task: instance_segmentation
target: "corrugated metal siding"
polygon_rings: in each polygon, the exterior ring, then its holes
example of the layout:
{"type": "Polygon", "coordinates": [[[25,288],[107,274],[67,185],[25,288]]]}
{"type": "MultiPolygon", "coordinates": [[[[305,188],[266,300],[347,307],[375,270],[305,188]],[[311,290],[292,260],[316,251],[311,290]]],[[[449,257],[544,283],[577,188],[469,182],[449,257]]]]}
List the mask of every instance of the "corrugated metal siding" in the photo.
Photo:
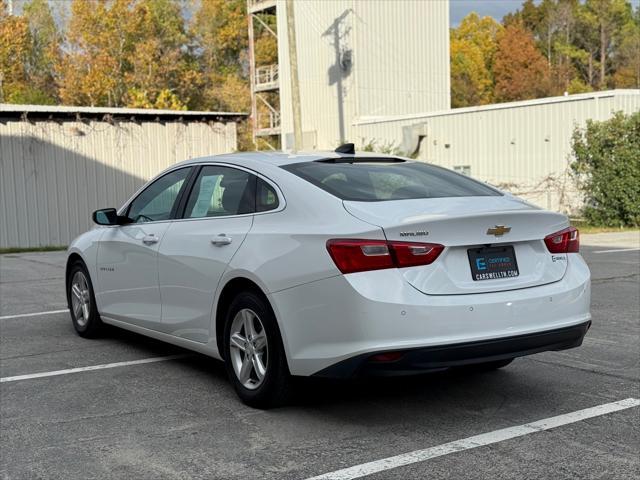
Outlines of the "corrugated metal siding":
{"type": "Polygon", "coordinates": [[[358,106],[357,116],[406,114],[446,109],[450,106],[449,43],[449,1],[428,2],[398,0],[392,1],[355,2],[355,37],[354,68],[357,80],[358,106]]]}
{"type": "Polygon", "coordinates": [[[419,159],[451,168],[468,165],[471,176],[504,188],[544,208],[575,213],[581,204],[581,197],[568,173],[571,156],[571,137],[575,126],[584,126],[588,119],[606,120],[616,111],[630,113],[640,111],[640,91],[628,91],[600,92],[591,97],[582,95],[558,100],[523,102],[513,105],[481,107],[477,109],[452,110],[436,114],[426,114],[423,118],[383,121],[358,125],[359,137],[377,138],[380,144],[387,143],[402,144],[402,127],[423,124],[426,135],[421,144],[419,159]]]}
{"type": "Polygon", "coordinates": [[[90,215],[93,210],[104,207],[119,207],[144,183],[163,169],[179,161],[200,156],[231,152],[236,148],[236,123],[165,123],[120,121],[114,124],[100,121],[76,122],[37,121],[33,122],[8,120],[0,123],[0,185],[2,205],[0,223],[0,247],[29,247],[68,244],[75,236],[91,227],[90,215]]]}
{"type": "MultiPolygon", "coordinates": [[[[303,132],[315,133],[316,145],[304,145],[321,149],[335,148],[340,138],[340,115],[343,119],[345,140],[362,142],[352,121],[364,115],[388,115],[440,110],[449,107],[449,0],[435,1],[388,0],[365,1],[352,0],[308,0],[295,3],[296,32],[303,132]],[[342,112],[340,106],[337,77],[335,37],[329,31],[340,18],[340,51],[352,50],[352,67],[349,74],[342,72],[342,112]]],[[[293,129],[292,122],[288,47],[285,2],[280,0],[277,5],[278,38],[283,146],[290,146],[293,129]]]]}
{"type": "Polygon", "coordinates": [[[420,154],[421,159],[451,168],[458,166],[469,165],[472,176],[509,190],[542,207],[572,213],[576,212],[581,203],[579,193],[569,173],[569,165],[571,161],[571,137],[575,126],[584,126],[588,119],[603,120],[610,118],[615,111],[633,112],[640,110],[640,95],[629,94],[544,104],[432,117],[427,120],[427,137],[423,142],[420,154]]]}
{"type": "MultiPolygon", "coordinates": [[[[317,148],[328,148],[336,144],[340,136],[338,98],[337,84],[329,82],[329,69],[335,62],[336,55],[332,35],[324,35],[336,18],[353,8],[353,2],[332,0],[322,1],[313,0],[306,2],[295,2],[297,50],[303,132],[316,132],[317,148]]],[[[277,6],[278,38],[280,81],[280,101],[281,107],[283,146],[291,145],[293,126],[291,103],[290,76],[285,1],[280,1],[277,6]]],[[[355,108],[355,97],[353,93],[354,75],[352,74],[342,79],[344,96],[342,114],[345,126],[349,125],[355,108]]],[[[345,28],[353,28],[353,14],[347,14],[341,25],[345,28]]],[[[348,46],[347,39],[343,39],[343,46],[348,46]]]]}

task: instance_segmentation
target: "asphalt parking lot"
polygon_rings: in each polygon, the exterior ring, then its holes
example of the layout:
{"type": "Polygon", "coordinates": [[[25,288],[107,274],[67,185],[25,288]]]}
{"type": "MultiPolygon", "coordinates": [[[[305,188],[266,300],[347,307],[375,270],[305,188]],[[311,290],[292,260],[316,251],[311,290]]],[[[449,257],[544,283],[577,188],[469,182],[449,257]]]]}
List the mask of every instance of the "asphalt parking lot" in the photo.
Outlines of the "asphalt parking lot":
{"type": "Polygon", "coordinates": [[[0,478],[7,479],[91,479],[95,478],[178,479],[304,479],[349,468],[333,477],[379,479],[500,478],[638,478],[640,474],[640,408],[637,401],[619,402],[640,397],[640,250],[610,244],[605,235],[581,250],[592,270],[592,327],[581,348],[519,359],[502,371],[477,374],[447,372],[413,377],[346,382],[306,381],[300,384],[301,394],[293,405],[269,411],[254,410],[241,404],[227,381],[222,363],[197,354],[167,358],[187,351],[113,328],[100,340],[84,340],[74,333],[64,299],[64,252],[0,255],[0,378],[1,450],[0,478]],[[49,376],[34,375],[76,368],[80,370],[49,376]],[[89,370],[83,367],[107,365],[111,367],[89,370]],[[372,467],[362,464],[382,460],[372,467]]]}

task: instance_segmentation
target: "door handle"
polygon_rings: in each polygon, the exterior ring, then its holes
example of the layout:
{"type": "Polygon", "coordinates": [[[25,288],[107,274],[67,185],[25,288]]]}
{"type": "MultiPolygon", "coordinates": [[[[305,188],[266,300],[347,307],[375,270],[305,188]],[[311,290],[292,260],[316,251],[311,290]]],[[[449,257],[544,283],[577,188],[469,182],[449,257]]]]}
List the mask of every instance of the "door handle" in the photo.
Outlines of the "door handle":
{"type": "Polygon", "coordinates": [[[231,244],[232,240],[232,238],[227,236],[223,233],[211,239],[211,243],[218,246],[227,245],[231,244]]]}
{"type": "Polygon", "coordinates": [[[148,245],[157,243],[160,240],[155,235],[151,234],[152,235],[145,235],[142,240],[143,242],[144,243],[148,245]]]}

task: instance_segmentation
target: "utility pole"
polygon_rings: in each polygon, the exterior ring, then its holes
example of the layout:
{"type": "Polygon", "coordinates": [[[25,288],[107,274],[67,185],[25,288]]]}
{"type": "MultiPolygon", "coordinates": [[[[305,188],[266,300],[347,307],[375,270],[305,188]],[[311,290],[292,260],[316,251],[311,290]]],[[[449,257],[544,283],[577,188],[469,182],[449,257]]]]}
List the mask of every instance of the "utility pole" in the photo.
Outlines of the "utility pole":
{"type": "Polygon", "coordinates": [[[295,24],[294,13],[294,0],[286,0],[286,6],[287,26],[290,74],[291,84],[291,93],[294,135],[294,150],[298,151],[302,149],[302,137],[301,114],[300,96],[298,70],[295,24]]]}
{"type": "Polygon", "coordinates": [[[11,16],[13,15],[13,0],[8,0],[8,15],[11,16]]]}

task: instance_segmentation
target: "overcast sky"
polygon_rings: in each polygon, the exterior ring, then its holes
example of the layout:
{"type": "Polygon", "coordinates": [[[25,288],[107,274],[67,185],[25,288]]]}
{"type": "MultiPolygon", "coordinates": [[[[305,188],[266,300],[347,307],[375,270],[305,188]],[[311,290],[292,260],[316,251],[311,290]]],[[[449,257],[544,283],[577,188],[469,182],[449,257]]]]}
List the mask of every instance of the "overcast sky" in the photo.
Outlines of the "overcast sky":
{"type": "Polygon", "coordinates": [[[517,10],[522,4],[524,0],[450,0],[450,22],[451,26],[457,26],[464,17],[473,10],[481,16],[491,16],[500,21],[505,14],[517,10]]]}
{"type": "MultiPolygon", "coordinates": [[[[497,21],[501,21],[504,15],[510,12],[517,10],[522,4],[524,0],[450,0],[450,26],[457,26],[465,15],[473,11],[477,12],[481,16],[493,16],[497,21]]],[[[631,0],[632,7],[639,8],[640,0],[631,0]]]]}
{"type": "MultiPolygon", "coordinates": [[[[500,22],[507,13],[517,10],[522,4],[524,0],[450,0],[450,26],[456,27],[464,17],[469,13],[473,11],[477,12],[480,16],[491,16],[500,22]]],[[[15,13],[20,14],[25,0],[13,0],[15,13]]],[[[640,4],[640,0],[630,0],[634,8],[638,8],[640,4]]],[[[70,3],[70,0],[48,0],[51,2],[65,2],[70,3]]],[[[440,0],[420,0],[423,1],[442,1],[440,0]]],[[[361,0],[364,1],[376,1],[374,0],[361,0]]]]}

